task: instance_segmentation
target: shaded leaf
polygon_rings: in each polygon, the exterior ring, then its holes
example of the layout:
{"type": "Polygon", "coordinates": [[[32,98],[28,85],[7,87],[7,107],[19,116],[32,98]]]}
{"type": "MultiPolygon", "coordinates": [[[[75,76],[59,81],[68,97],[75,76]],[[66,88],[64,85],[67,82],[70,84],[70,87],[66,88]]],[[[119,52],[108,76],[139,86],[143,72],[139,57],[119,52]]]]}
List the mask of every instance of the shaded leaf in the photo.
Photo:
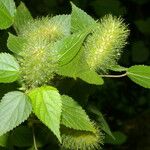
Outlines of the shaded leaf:
{"type": "Polygon", "coordinates": [[[105,143],[113,144],[116,145],[120,145],[126,142],[127,138],[127,136],[123,133],[119,131],[114,131],[116,132],[111,132],[113,133],[114,139],[109,136],[106,136],[105,139],[105,143]]]}
{"type": "Polygon", "coordinates": [[[89,107],[89,110],[96,115],[97,115],[97,120],[100,124],[101,129],[110,136],[114,139],[114,137],[112,133],[108,124],[102,114],[99,110],[96,109],[98,108],[93,107],[89,107]]]}
{"type": "Polygon", "coordinates": [[[7,133],[1,136],[0,137],[0,146],[5,147],[6,147],[8,138],[9,137],[9,133],[7,133]]]}
{"type": "Polygon", "coordinates": [[[26,147],[31,146],[33,145],[33,141],[32,128],[30,128],[26,126],[20,126],[18,127],[12,131],[10,138],[11,138],[13,145],[20,147],[26,147]]]}

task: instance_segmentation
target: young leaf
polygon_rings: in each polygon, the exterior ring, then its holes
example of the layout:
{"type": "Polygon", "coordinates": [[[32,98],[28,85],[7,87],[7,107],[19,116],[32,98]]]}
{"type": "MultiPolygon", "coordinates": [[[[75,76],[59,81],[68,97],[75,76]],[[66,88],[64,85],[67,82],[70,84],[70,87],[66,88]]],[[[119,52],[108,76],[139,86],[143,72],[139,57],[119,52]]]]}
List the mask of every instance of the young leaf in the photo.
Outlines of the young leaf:
{"type": "Polygon", "coordinates": [[[14,20],[14,27],[18,33],[19,33],[22,28],[22,26],[26,25],[24,24],[33,19],[28,9],[23,2],[21,2],[17,9],[14,20]]]}
{"type": "Polygon", "coordinates": [[[130,67],[127,71],[127,76],[134,82],[146,88],[150,88],[150,66],[138,65],[130,67]]]}
{"type": "Polygon", "coordinates": [[[57,46],[57,50],[59,54],[59,59],[58,61],[60,66],[62,66],[68,64],[76,55],[79,51],[88,33],[89,32],[83,32],[79,33],[71,35],[58,43],[59,44],[55,46],[57,46]]]}
{"type": "Polygon", "coordinates": [[[95,132],[95,129],[92,123],[86,113],[82,108],[81,106],[77,104],[78,103],[74,101],[71,97],[64,95],[62,97],[62,113],[61,124],[65,125],[67,127],[72,128],[78,130],[90,131],[95,132]]]}
{"type": "Polygon", "coordinates": [[[32,110],[32,108],[28,98],[24,93],[17,91],[12,91],[14,92],[10,92],[5,95],[4,96],[1,101],[0,106],[0,136],[11,130],[26,120],[29,116],[32,110]]]}
{"type": "Polygon", "coordinates": [[[12,82],[18,79],[19,75],[19,65],[16,60],[12,55],[5,53],[0,53],[0,82],[3,83],[7,83],[12,82]]]}
{"type": "Polygon", "coordinates": [[[22,37],[16,36],[10,33],[9,32],[9,37],[7,43],[7,47],[14,53],[19,54],[22,50],[23,46],[26,41],[26,39],[22,37]]]}
{"type": "Polygon", "coordinates": [[[15,11],[16,11],[15,6],[15,4],[13,0],[0,0],[0,29],[5,29],[9,27],[13,24],[15,11]]]}
{"type": "Polygon", "coordinates": [[[49,86],[42,86],[44,87],[36,88],[34,89],[29,92],[29,96],[31,99],[33,110],[35,114],[44,124],[50,128],[52,132],[56,135],[60,142],[61,142],[60,131],[59,132],[60,124],[60,120],[62,104],[61,97],[57,90],[53,87],[49,86]]]}
{"type": "Polygon", "coordinates": [[[97,26],[96,21],[90,16],[85,12],[79,8],[77,7],[72,3],[71,2],[72,7],[71,20],[71,24],[72,32],[77,32],[83,30],[84,30],[91,27],[92,26],[97,26]]]}

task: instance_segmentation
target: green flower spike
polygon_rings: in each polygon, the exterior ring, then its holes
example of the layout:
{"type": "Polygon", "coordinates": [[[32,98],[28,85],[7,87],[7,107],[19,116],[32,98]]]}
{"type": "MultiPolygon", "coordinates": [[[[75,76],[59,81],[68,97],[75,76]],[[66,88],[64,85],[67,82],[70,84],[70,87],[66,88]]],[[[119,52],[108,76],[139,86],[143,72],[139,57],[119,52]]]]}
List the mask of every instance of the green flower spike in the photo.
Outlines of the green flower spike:
{"type": "Polygon", "coordinates": [[[115,65],[117,60],[119,59],[121,53],[121,49],[123,48],[126,43],[126,40],[129,33],[129,31],[126,26],[120,18],[112,17],[111,15],[107,15],[98,23],[98,27],[96,28],[95,29],[92,34],[87,40],[84,47],[85,49],[85,57],[88,64],[91,69],[104,71],[111,66],[115,65]]]}

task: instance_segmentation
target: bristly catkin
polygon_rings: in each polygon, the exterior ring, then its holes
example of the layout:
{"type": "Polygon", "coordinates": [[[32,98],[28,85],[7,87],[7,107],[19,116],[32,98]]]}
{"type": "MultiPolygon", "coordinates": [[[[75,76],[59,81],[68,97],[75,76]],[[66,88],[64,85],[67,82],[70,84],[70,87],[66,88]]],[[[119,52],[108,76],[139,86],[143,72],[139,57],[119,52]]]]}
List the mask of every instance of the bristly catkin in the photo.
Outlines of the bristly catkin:
{"type": "Polygon", "coordinates": [[[18,59],[20,63],[21,67],[22,81],[25,85],[28,88],[32,88],[40,86],[45,84],[49,82],[53,77],[57,69],[57,52],[53,50],[53,46],[55,42],[68,35],[70,35],[70,26],[69,24],[70,20],[70,16],[68,15],[61,15],[61,18],[59,15],[51,18],[47,17],[40,19],[36,19],[32,21],[27,23],[24,27],[21,34],[19,35],[25,38],[26,38],[26,42],[23,46],[23,50],[19,53],[20,57],[18,59]],[[67,25],[69,26],[67,29],[67,25]]]}
{"type": "Polygon", "coordinates": [[[85,48],[85,58],[91,69],[105,71],[111,66],[115,65],[121,54],[121,49],[125,46],[127,37],[129,33],[129,30],[128,30],[126,25],[124,24],[122,19],[114,17],[110,15],[106,15],[105,17],[98,22],[98,27],[93,31],[92,35],[90,35],[85,43],[84,50],[85,48]]]}
{"type": "Polygon", "coordinates": [[[104,135],[103,135],[98,127],[95,127],[96,131],[95,133],[86,131],[82,131],[70,129],[68,127],[68,129],[66,128],[62,133],[62,147],[67,148],[65,149],[76,150],[90,150],[101,149],[101,145],[103,145],[104,135]]]}

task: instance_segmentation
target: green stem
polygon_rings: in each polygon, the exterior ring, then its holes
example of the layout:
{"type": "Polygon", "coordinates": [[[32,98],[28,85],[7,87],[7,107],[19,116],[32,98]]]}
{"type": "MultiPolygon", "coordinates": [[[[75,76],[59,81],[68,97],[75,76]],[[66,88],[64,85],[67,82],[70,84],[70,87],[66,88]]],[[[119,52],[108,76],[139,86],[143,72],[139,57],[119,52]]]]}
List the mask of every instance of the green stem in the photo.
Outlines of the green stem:
{"type": "Polygon", "coordinates": [[[35,134],[34,130],[34,126],[32,129],[33,133],[33,138],[34,146],[35,150],[38,150],[36,142],[35,134]]]}
{"type": "Polygon", "coordinates": [[[106,77],[115,78],[119,78],[123,77],[127,75],[127,73],[123,73],[125,74],[117,75],[99,75],[102,77],[106,77]]]}

